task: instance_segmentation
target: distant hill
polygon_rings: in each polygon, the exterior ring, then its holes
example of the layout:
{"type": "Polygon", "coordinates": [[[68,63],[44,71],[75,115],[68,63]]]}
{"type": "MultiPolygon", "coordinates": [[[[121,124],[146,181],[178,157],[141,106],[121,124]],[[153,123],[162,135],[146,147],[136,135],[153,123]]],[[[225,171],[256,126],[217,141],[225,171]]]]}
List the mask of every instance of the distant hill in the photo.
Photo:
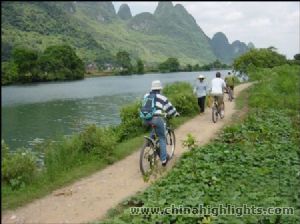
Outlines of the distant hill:
{"type": "Polygon", "coordinates": [[[128,51],[133,59],[141,59],[148,64],[155,64],[160,63],[170,57],[177,57],[181,63],[200,64],[210,63],[218,58],[224,62],[230,62],[234,56],[248,49],[248,46],[244,47],[243,43],[239,41],[231,45],[226,44],[226,40],[215,36],[210,40],[192,17],[181,4],[174,5],[170,2],[159,2],[154,13],[142,13],[132,16],[131,11],[128,5],[122,4],[117,14],[112,2],[38,2],[1,2],[1,26],[2,38],[1,61],[9,60],[12,47],[23,46],[42,51],[48,46],[56,44],[68,44],[75,48],[78,55],[86,64],[95,63],[99,65],[112,62],[117,52],[123,50],[128,51]]]}
{"type": "Polygon", "coordinates": [[[233,59],[247,52],[250,48],[254,48],[254,44],[250,42],[248,45],[238,40],[234,41],[231,45],[229,42],[225,34],[221,32],[217,32],[213,37],[210,42],[212,48],[214,53],[218,59],[225,63],[229,64],[233,62],[233,59]]]}

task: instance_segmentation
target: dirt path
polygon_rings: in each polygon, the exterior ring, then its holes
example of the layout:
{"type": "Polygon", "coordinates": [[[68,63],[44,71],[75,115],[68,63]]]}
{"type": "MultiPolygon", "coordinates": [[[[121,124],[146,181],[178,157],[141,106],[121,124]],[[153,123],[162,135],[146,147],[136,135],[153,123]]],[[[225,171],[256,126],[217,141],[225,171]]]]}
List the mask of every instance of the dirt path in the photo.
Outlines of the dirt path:
{"type": "MultiPolygon", "coordinates": [[[[2,223],[85,223],[103,218],[107,211],[111,208],[115,206],[124,199],[136,193],[145,189],[151,183],[145,183],[140,173],[138,164],[139,158],[139,150],[124,159],[88,177],[84,178],[41,199],[36,200],[29,204],[14,211],[6,211],[2,216],[2,223]]],[[[211,119],[211,109],[207,108],[205,114],[197,116],[193,119],[187,122],[175,130],[177,144],[175,154],[175,160],[168,166],[170,167],[179,156],[186,150],[182,146],[182,141],[186,139],[187,134],[190,133],[195,137],[200,145],[206,144],[224,125],[229,122],[234,112],[234,102],[228,102],[226,95],[225,100],[225,118],[214,124],[211,119]]],[[[251,84],[247,83],[236,86],[235,95],[247,87],[251,84]]]]}

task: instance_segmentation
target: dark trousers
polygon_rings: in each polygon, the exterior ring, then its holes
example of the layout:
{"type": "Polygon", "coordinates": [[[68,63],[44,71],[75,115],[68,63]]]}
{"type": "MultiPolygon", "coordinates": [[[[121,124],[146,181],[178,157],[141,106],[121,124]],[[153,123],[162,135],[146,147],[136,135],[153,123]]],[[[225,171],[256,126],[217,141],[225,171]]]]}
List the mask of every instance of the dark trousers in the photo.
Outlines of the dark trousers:
{"type": "Polygon", "coordinates": [[[204,97],[199,97],[198,99],[198,103],[200,110],[201,113],[204,112],[205,106],[205,102],[206,96],[202,96],[204,97]]]}

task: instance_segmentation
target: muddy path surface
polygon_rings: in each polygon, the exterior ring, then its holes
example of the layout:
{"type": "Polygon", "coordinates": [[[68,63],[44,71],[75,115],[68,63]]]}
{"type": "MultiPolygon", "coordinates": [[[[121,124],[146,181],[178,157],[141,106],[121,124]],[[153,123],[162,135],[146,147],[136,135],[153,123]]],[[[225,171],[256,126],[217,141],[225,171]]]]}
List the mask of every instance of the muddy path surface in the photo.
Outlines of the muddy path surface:
{"type": "MultiPolygon", "coordinates": [[[[108,210],[113,207],[126,198],[144,189],[149,186],[152,181],[145,183],[139,169],[139,150],[112,165],[90,176],[81,179],[72,184],[60,189],[45,197],[34,201],[26,205],[15,210],[9,210],[2,213],[2,223],[85,223],[97,220],[103,218],[108,210]]],[[[225,118],[221,120],[219,119],[217,123],[212,123],[211,114],[211,108],[206,108],[205,114],[199,115],[185,123],[175,130],[176,140],[176,148],[174,157],[168,165],[168,171],[186,149],[182,145],[182,141],[186,139],[188,133],[192,134],[196,139],[199,145],[203,145],[210,141],[223,126],[229,122],[235,113],[235,101],[229,102],[226,94],[225,99],[225,118]]],[[[235,88],[235,96],[252,84],[246,83],[240,85],[235,88]]]]}

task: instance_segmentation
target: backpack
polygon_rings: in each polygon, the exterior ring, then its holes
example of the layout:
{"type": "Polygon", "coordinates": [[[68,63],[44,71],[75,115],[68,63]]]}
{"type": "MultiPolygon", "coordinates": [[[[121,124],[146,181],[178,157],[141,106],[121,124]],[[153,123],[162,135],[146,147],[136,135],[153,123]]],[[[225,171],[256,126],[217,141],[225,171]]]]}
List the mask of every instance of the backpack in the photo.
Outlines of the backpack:
{"type": "Polygon", "coordinates": [[[155,103],[156,99],[156,95],[154,94],[149,94],[148,96],[143,99],[142,105],[140,109],[140,118],[145,119],[143,120],[148,120],[152,119],[153,116],[156,110],[155,103]]]}

